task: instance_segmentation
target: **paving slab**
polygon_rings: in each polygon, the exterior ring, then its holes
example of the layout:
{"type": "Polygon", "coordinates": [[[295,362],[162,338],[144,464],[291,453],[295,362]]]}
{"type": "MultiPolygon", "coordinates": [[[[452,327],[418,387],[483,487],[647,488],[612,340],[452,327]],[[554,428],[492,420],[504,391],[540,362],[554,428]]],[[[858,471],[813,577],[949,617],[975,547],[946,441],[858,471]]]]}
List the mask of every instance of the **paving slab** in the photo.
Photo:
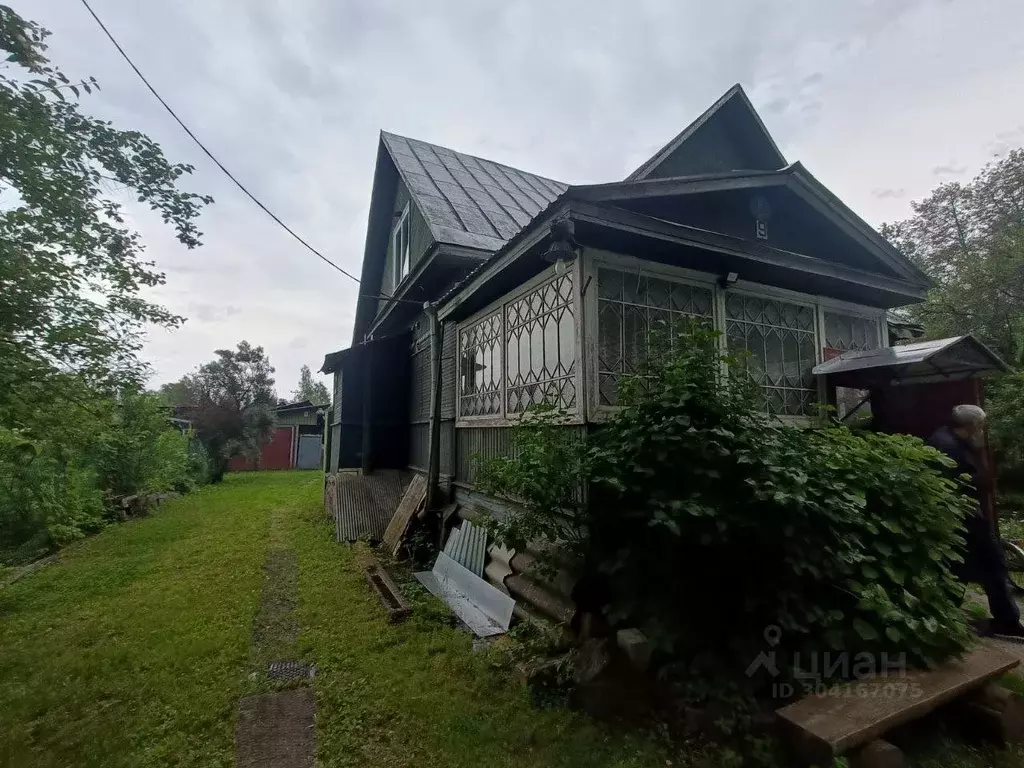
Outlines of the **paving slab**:
{"type": "Polygon", "coordinates": [[[235,742],[237,768],[313,768],[315,759],[315,699],[313,691],[307,687],[244,698],[239,703],[235,742]]]}

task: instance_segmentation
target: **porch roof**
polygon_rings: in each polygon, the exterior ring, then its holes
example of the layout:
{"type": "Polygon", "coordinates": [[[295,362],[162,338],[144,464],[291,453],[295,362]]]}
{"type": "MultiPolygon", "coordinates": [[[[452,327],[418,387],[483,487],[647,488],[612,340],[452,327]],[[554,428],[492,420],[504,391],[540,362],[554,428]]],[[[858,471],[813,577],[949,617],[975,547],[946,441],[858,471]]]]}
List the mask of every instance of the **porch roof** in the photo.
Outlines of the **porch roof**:
{"type": "Polygon", "coordinates": [[[973,378],[994,371],[1005,371],[1010,369],[997,355],[970,335],[966,335],[873,350],[848,352],[813,367],[813,375],[833,377],[840,386],[869,388],[884,383],[916,381],[938,377],[949,379],[973,378]]]}

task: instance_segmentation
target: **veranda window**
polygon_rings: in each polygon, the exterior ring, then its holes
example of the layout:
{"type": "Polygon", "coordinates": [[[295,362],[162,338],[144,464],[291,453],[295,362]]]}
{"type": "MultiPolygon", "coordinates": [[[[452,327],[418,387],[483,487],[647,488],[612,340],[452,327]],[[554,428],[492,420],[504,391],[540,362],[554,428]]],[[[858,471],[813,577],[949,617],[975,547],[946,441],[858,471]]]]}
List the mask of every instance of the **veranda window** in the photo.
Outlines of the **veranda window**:
{"type": "Polygon", "coordinates": [[[459,334],[459,419],[492,418],[521,414],[530,406],[545,403],[570,411],[576,410],[578,405],[577,378],[578,362],[573,276],[572,272],[550,279],[505,302],[494,312],[461,328],[459,334]]]}
{"type": "Polygon", "coordinates": [[[628,272],[599,267],[597,279],[598,299],[598,381],[599,405],[612,406],[616,404],[618,383],[622,376],[636,375],[645,361],[651,334],[657,332],[665,333],[670,337],[682,328],[681,320],[685,318],[705,318],[710,328],[713,324],[714,291],[710,286],[701,286],[662,278],[640,272],[628,272]]]}
{"type": "Polygon", "coordinates": [[[824,346],[842,352],[854,350],[862,351],[876,349],[881,346],[878,319],[825,310],[824,314],[825,326],[825,341],[824,346]]]}
{"type": "Polygon", "coordinates": [[[546,403],[564,409],[574,409],[577,401],[575,374],[577,365],[575,319],[571,274],[565,274],[509,303],[505,306],[505,321],[507,345],[506,412],[510,414],[522,413],[531,405],[546,403]]]}
{"type": "Polygon", "coordinates": [[[495,313],[461,330],[459,341],[460,348],[459,369],[459,414],[464,417],[489,416],[500,416],[502,396],[502,319],[500,313],[495,313]]]}
{"type": "Polygon", "coordinates": [[[731,353],[740,356],[748,374],[762,387],[767,413],[777,416],[810,416],[819,397],[816,383],[811,371],[816,363],[815,307],[780,300],[737,293],[727,293],[725,300],[726,336],[731,353]]]}

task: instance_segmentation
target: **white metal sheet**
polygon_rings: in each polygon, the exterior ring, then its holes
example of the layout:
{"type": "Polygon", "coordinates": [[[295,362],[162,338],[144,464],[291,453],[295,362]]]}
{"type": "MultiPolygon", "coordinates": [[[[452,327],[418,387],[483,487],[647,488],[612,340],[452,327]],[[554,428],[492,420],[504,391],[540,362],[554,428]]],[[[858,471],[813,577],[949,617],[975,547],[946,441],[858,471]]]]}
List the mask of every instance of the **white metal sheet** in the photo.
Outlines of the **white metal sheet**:
{"type": "Polygon", "coordinates": [[[415,573],[415,577],[433,594],[443,600],[462,621],[480,638],[508,632],[515,600],[502,592],[442,552],[438,556],[432,571],[415,573]]]}

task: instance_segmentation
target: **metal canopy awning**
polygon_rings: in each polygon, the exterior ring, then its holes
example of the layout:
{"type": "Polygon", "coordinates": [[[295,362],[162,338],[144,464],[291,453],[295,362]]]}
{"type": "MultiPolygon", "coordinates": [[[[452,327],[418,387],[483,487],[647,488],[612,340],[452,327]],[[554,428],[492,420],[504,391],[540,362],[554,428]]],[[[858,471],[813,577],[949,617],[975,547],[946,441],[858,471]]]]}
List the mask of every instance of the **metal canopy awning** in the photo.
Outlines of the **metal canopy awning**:
{"type": "Polygon", "coordinates": [[[969,335],[909,344],[866,351],[847,352],[812,368],[815,376],[827,376],[829,382],[836,385],[863,389],[893,384],[974,378],[995,371],[1008,371],[1008,366],[986,346],[969,335]]]}

